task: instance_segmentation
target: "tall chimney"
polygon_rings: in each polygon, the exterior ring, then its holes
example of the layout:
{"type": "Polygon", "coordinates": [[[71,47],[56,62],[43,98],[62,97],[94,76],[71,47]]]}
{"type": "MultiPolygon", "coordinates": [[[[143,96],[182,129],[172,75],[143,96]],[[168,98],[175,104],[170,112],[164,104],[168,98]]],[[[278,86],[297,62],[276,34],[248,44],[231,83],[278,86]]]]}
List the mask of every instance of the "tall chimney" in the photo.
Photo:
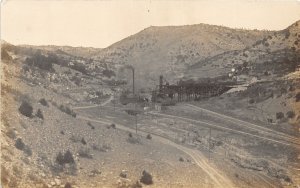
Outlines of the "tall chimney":
{"type": "Polygon", "coordinates": [[[163,75],[160,75],[159,80],[159,91],[161,94],[162,90],[163,80],[163,75]]]}
{"type": "Polygon", "coordinates": [[[134,68],[132,68],[133,78],[133,96],[135,93],[135,72],[134,68]]]}

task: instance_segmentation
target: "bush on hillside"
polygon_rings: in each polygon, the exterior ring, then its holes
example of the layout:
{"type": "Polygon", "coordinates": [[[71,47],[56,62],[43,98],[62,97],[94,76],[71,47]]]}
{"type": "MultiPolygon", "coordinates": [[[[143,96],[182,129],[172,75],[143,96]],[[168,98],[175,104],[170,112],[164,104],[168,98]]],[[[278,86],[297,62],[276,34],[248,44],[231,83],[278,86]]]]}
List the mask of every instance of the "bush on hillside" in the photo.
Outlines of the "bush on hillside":
{"type": "Polygon", "coordinates": [[[84,138],[82,138],[81,141],[82,144],[85,145],[87,144],[84,138]]]}
{"type": "Polygon", "coordinates": [[[298,92],[295,97],[297,103],[298,102],[300,101],[300,92],[298,92]]]}
{"type": "Polygon", "coordinates": [[[25,101],[23,101],[19,108],[19,112],[23,115],[27,117],[32,117],[33,109],[33,108],[29,102],[25,101]]]}
{"type": "Polygon", "coordinates": [[[150,185],[153,184],[152,175],[146,171],[144,170],[142,173],[142,178],[141,176],[140,182],[141,182],[146,185],[150,185]]]}
{"type": "Polygon", "coordinates": [[[87,124],[91,129],[95,129],[95,127],[90,123],[92,122],[88,122],[87,124]]]}
{"type": "Polygon", "coordinates": [[[22,150],[26,155],[31,156],[32,154],[32,150],[28,147],[30,146],[25,145],[25,144],[21,138],[18,138],[15,143],[15,147],[20,150],[22,150]]]}
{"type": "Polygon", "coordinates": [[[116,129],[116,125],[115,124],[111,124],[110,127],[114,129],[116,129]]]}
{"type": "Polygon", "coordinates": [[[39,103],[43,105],[43,106],[47,106],[48,108],[48,102],[43,98],[39,100],[39,103]]]}
{"type": "Polygon", "coordinates": [[[44,117],[42,112],[39,108],[36,114],[37,117],[41,119],[44,119],[44,117]]]}
{"type": "Polygon", "coordinates": [[[12,60],[12,58],[5,49],[2,48],[1,51],[1,60],[3,61],[7,61],[7,62],[12,60]]]}
{"type": "Polygon", "coordinates": [[[283,119],[284,117],[284,113],[282,112],[277,112],[276,115],[276,119],[283,119]]]}
{"type": "Polygon", "coordinates": [[[15,147],[20,150],[23,150],[25,148],[25,144],[21,138],[18,138],[15,143],[15,147]]]}
{"type": "Polygon", "coordinates": [[[107,77],[109,78],[114,77],[116,76],[115,72],[111,70],[107,69],[106,69],[102,71],[102,74],[107,77]]]}
{"type": "Polygon", "coordinates": [[[70,164],[74,164],[75,162],[75,161],[72,154],[68,149],[63,155],[60,151],[57,155],[56,158],[56,162],[60,165],[70,164]]]}
{"type": "Polygon", "coordinates": [[[93,144],[92,147],[93,150],[102,152],[106,152],[110,150],[111,150],[111,148],[108,144],[96,145],[98,144],[93,144]]]}
{"type": "Polygon", "coordinates": [[[78,151],[78,155],[83,158],[85,158],[92,159],[93,157],[91,153],[89,148],[80,148],[78,151]]]}
{"type": "Polygon", "coordinates": [[[68,107],[63,105],[60,105],[59,109],[63,112],[67,114],[73,116],[71,117],[76,117],[76,113],[68,107]]]}
{"type": "Polygon", "coordinates": [[[292,111],[288,111],[286,114],[287,118],[293,118],[295,115],[296,114],[292,111]]]}
{"type": "Polygon", "coordinates": [[[249,100],[249,104],[251,104],[255,103],[255,100],[253,98],[249,100]]]}
{"type": "Polygon", "coordinates": [[[151,134],[149,134],[145,137],[150,140],[152,139],[152,138],[151,134]]]}
{"type": "Polygon", "coordinates": [[[51,58],[50,60],[47,56],[43,55],[42,55],[41,51],[38,51],[31,57],[26,58],[25,63],[26,64],[30,66],[33,66],[38,68],[44,70],[52,72],[54,72],[53,63],[51,58]]]}

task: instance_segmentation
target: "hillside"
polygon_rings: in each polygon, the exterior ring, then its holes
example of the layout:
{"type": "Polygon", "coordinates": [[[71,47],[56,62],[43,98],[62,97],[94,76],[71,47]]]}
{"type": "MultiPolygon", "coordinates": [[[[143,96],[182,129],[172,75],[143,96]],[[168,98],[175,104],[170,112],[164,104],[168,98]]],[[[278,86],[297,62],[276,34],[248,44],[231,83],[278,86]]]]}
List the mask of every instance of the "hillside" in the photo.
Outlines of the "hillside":
{"type": "Polygon", "coordinates": [[[226,52],[200,61],[189,67],[185,75],[188,78],[211,77],[215,77],[221,75],[228,75],[233,67],[237,70],[235,74],[240,75],[250,75],[250,79],[254,76],[258,77],[263,76],[266,71],[267,71],[269,75],[281,76],[294,71],[297,66],[297,54],[299,57],[300,39],[300,22],[298,21],[286,29],[273,33],[259,40],[252,45],[247,47],[244,49],[226,52]]]}
{"type": "Polygon", "coordinates": [[[137,71],[137,78],[150,80],[151,84],[155,84],[159,74],[163,74],[167,77],[172,78],[182,77],[182,71],[201,60],[226,52],[236,50],[241,50],[252,45],[257,41],[275,32],[271,31],[246,30],[240,29],[233,29],[225,27],[203,24],[197,24],[199,25],[175,26],[157,27],[153,26],[145,29],[138,33],[122,40],[104,49],[92,58],[98,62],[116,65],[116,69],[121,66],[126,65],[133,65],[137,71]]]}

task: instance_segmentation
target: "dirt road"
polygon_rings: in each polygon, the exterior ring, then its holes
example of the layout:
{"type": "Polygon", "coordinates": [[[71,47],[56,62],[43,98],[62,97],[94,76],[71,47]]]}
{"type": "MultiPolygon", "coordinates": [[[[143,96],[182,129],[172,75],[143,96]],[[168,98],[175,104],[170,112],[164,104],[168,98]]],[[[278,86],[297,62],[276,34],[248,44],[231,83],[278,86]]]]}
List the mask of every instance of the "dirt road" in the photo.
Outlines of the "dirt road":
{"type": "MultiPolygon", "coordinates": [[[[217,169],[212,163],[209,163],[207,159],[200,151],[191,149],[180,145],[175,143],[164,137],[156,134],[151,133],[153,138],[154,139],[164,144],[167,144],[180,150],[189,155],[200,168],[207,173],[207,174],[211,179],[216,187],[235,187],[230,180],[219,171],[217,169]]],[[[102,123],[102,124],[109,125],[114,122],[106,119],[101,119],[99,120],[86,117],[82,116],[79,115],[78,118],[83,119],[87,121],[102,123]]],[[[120,124],[116,124],[117,128],[126,131],[130,132],[135,133],[135,130],[120,124]]],[[[138,131],[144,136],[145,136],[150,133],[143,131],[138,131]]]]}
{"type": "Polygon", "coordinates": [[[79,109],[84,109],[93,108],[101,106],[104,106],[111,102],[114,98],[113,94],[112,96],[111,94],[110,98],[109,98],[104,102],[98,105],[92,105],[77,107],[73,107],[74,110],[79,109]]]}

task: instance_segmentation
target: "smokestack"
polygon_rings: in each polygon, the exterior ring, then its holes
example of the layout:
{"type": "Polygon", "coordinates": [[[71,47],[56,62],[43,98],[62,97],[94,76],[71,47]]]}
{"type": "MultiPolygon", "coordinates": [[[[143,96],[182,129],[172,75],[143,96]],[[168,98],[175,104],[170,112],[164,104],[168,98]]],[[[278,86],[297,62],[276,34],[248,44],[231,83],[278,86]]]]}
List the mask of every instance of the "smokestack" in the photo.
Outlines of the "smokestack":
{"type": "Polygon", "coordinates": [[[133,78],[133,96],[135,93],[135,72],[134,68],[132,68],[133,78]]]}
{"type": "Polygon", "coordinates": [[[162,92],[163,79],[163,75],[160,75],[159,80],[159,92],[162,92]]]}

